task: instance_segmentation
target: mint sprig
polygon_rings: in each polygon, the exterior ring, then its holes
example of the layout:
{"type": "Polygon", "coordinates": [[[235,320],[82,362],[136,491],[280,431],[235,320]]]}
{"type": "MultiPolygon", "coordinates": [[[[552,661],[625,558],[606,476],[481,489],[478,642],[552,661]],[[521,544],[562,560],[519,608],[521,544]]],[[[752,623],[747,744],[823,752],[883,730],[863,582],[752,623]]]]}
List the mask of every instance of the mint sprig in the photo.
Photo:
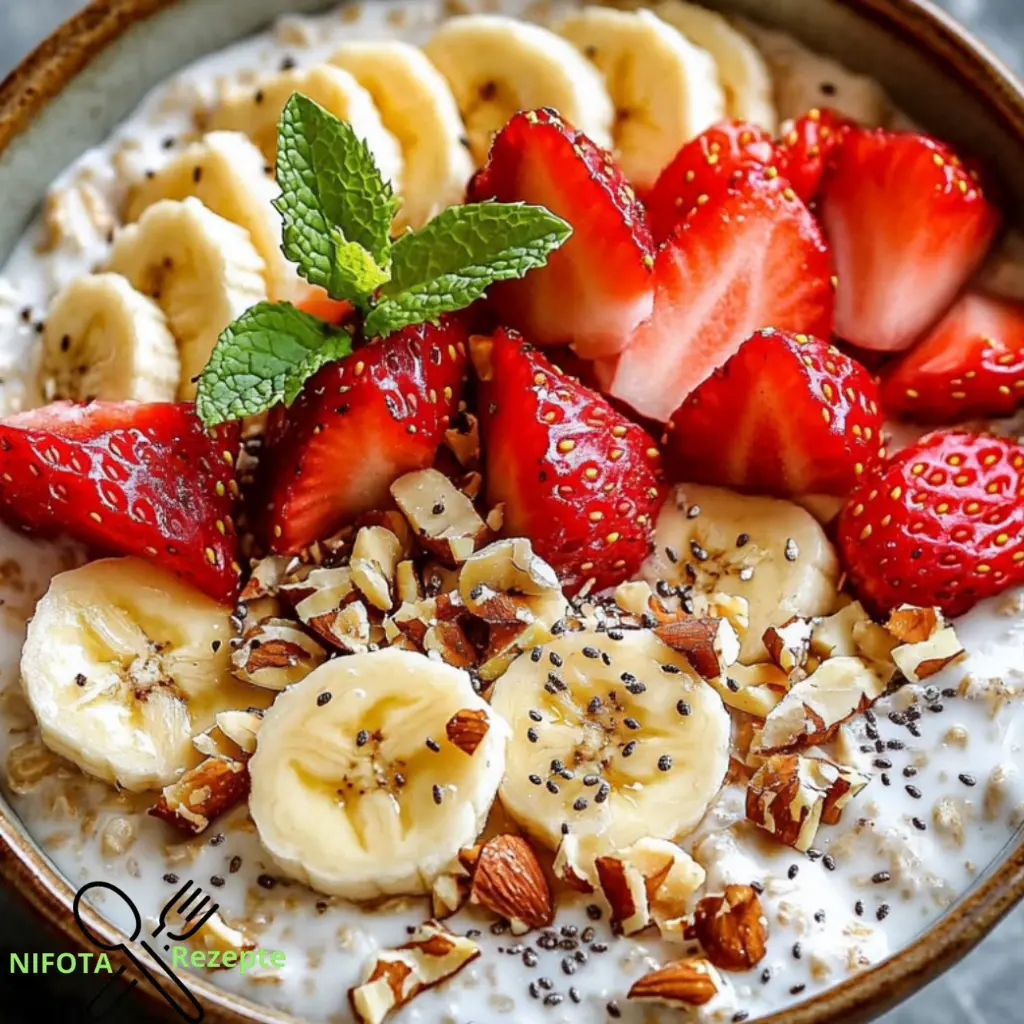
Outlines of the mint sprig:
{"type": "Polygon", "coordinates": [[[464,308],[481,298],[492,283],[524,276],[528,271],[544,265],[550,253],[564,242],[572,231],[568,224],[542,207],[488,202],[447,208],[418,232],[403,235],[393,244],[391,278],[381,289],[378,301],[364,320],[367,332],[384,336],[409,325],[437,319],[442,314],[464,308]]]}
{"type": "MultiPolygon", "coordinates": [[[[572,234],[570,225],[541,206],[489,202],[448,208],[417,232],[407,232],[392,242],[389,230],[398,204],[390,184],[383,179],[365,142],[347,125],[307,97],[294,93],[284,108],[278,130],[277,179],[283,194],[273,203],[283,219],[282,250],[307,281],[324,289],[332,299],[349,301],[363,316],[363,334],[383,336],[464,308],[483,296],[492,283],[521,277],[546,263],[548,258],[572,234]]],[[[313,372],[351,352],[351,335],[285,303],[260,302],[224,329],[198,382],[196,411],[206,425],[257,414],[281,402],[290,405],[313,372]]]]}
{"type": "Polygon", "coordinates": [[[301,311],[290,304],[262,302],[249,309],[221,334],[208,364],[199,378],[196,399],[196,411],[205,425],[210,426],[229,420],[257,414],[280,402],[291,405],[306,379],[327,363],[350,353],[352,339],[349,333],[301,311]]]}
{"type": "Polygon", "coordinates": [[[283,194],[273,203],[283,219],[282,248],[286,257],[297,265],[302,277],[338,297],[362,300],[388,279],[390,260],[390,225],[398,205],[390,184],[382,179],[368,147],[355,133],[350,124],[340,121],[308,97],[295,93],[283,109],[278,131],[277,178],[283,194]]]}

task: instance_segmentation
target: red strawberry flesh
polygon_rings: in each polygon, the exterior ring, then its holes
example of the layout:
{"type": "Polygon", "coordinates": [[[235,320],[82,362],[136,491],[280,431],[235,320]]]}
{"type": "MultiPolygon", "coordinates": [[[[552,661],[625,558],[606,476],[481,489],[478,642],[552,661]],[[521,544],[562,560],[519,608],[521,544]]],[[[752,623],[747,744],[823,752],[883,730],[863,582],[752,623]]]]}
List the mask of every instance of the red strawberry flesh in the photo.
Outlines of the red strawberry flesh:
{"type": "Polygon", "coordinates": [[[694,206],[728,183],[737,170],[750,167],[768,167],[774,162],[775,151],[769,135],[755,125],[741,121],[724,121],[708,129],[684,145],[659,176],[656,183],[644,199],[652,234],[657,244],[663,242],[694,206]]]}
{"type": "Polygon", "coordinates": [[[984,257],[1000,223],[999,213],[986,199],[980,186],[948,147],[928,137],[910,133],[850,130],[835,152],[835,162],[823,188],[821,217],[834,254],[838,280],[835,330],[839,336],[860,348],[888,351],[905,350],[944,313],[984,257]]]}
{"type": "Polygon", "coordinates": [[[695,207],[660,250],[655,265],[656,295],[653,316],[635,332],[631,345],[614,361],[603,361],[598,369],[605,390],[643,415],[664,423],[693,390],[729,359],[754,331],[767,327],[825,337],[831,334],[833,303],[832,266],[828,249],[812,215],[782,180],[751,171],[735,186],[718,191],[706,204],[695,207]]]}
{"type": "Polygon", "coordinates": [[[479,401],[489,503],[505,502],[505,533],[529,538],[537,554],[553,565],[569,595],[576,592],[590,579],[598,589],[614,585],[635,575],[649,550],[660,497],[660,453],[647,433],[614,410],[603,398],[554,368],[540,352],[525,344],[517,333],[500,329],[488,340],[474,338],[474,362],[482,376],[479,401]]]}
{"type": "Polygon", "coordinates": [[[799,118],[783,125],[780,141],[775,149],[775,161],[779,170],[804,202],[810,203],[818,198],[823,178],[835,152],[847,134],[855,125],[841,114],[828,108],[813,108],[799,118]]]}
{"type": "Polygon", "coordinates": [[[845,496],[865,469],[880,456],[882,419],[876,382],[861,365],[826,342],[810,336],[766,330],[755,333],[723,367],[704,382],[673,415],[666,437],[666,457],[670,473],[678,479],[782,496],[825,494],[845,496]]]}
{"type": "Polygon", "coordinates": [[[1024,305],[976,292],[966,292],[932,331],[885,374],[882,387],[883,404],[888,411],[920,422],[949,423],[972,418],[1009,417],[1024,401],[1024,305]]]}
{"type": "Polygon", "coordinates": [[[218,600],[232,600],[238,592],[237,540],[231,516],[237,491],[234,474],[240,435],[239,423],[226,424],[207,435],[189,404],[148,404],[96,402],[85,405],[59,402],[0,421],[0,511],[5,519],[31,532],[49,535],[64,533],[106,554],[133,555],[160,564],[218,600]]]}
{"type": "Polygon", "coordinates": [[[385,339],[374,340],[343,359],[326,366],[310,379],[269,438],[263,467],[264,521],[268,544],[275,553],[293,553],[332,534],[364,512],[388,505],[390,484],[402,474],[430,466],[462,392],[467,363],[466,332],[460,320],[453,317],[435,326],[424,324],[406,328],[385,339]]]}
{"type": "Polygon", "coordinates": [[[939,431],[927,436],[866,475],[848,499],[837,522],[837,542],[853,589],[871,609],[882,614],[904,603],[938,607],[951,616],[965,613],[980,600],[1024,582],[1024,446],[1008,439],[959,431],[939,431]]]}
{"type": "Polygon", "coordinates": [[[494,139],[488,162],[469,184],[470,201],[524,202],[544,206],[571,224],[574,234],[549,257],[546,266],[532,270],[523,279],[496,284],[489,293],[504,322],[519,328],[537,346],[570,343],[587,359],[620,351],[635,327],[651,313],[653,298],[653,247],[642,206],[609,154],[549,109],[517,113],[494,139]]]}

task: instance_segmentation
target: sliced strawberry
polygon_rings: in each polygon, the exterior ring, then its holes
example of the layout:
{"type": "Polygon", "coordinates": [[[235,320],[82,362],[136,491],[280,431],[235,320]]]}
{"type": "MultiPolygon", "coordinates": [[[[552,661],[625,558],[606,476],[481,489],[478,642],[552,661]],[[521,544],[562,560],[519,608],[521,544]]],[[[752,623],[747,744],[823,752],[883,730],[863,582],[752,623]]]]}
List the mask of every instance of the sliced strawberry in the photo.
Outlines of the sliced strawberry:
{"type": "Polygon", "coordinates": [[[263,461],[264,524],[269,546],[276,553],[291,553],[330,535],[362,513],[388,504],[390,484],[401,474],[430,466],[461,394],[466,372],[466,333],[460,319],[443,319],[439,326],[418,325],[368,343],[340,361],[324,366],[307,384],[270,435],[263,461]]]}
{"type": "Polygon", "coordinates": [[[633,328],[651,314],[653,250],[644,210],[609,154],[547,108],[516,114],[495,137],[487,164],[470,182],[469,200],[521,201],[542,205],[571,224],[574,234],[549,258],[546,266],[534,269],[522,279],[495,285],[489,292],[502,318],[525,333],[537,345],[572,343],[585,359],[617,352],[628,340],[633,328]]]}
{"type": "Polygon", "coordinates": [[[529,537],[536,552],[554,567],[568,593],[574,593],[591,578],[599,590],[634,576],[649,551],[660,495],[660,455],[650,435],[615,411],[602,397],[557,370],[515,332],[499,329],[489,341],[474,342],[473,358],[481,380],[479,401],[489,503],[505,502],[505,533],[529,537]]]}
{"type": "Polygon", "coordinates": [[[85,405],[59,402],[0,421],[0,515],[28,531],[51,535],[63,532],[107,554],[133,555],[161,564],[217,599],[230,600],[237,595],[239,570],[232,512],[237,491],[234,474],[240,436],[239,423],[226,424],[207,434],[189,404],[148,404],[96,402],[85,405]]]}
{"type": "Polygon", "coordinates": [[[785,176],[800,198],[808,204],[817,199],[823,177],[834,153],[848,131],[855,127],[854,123],[839,113],[828,108],[813,108],[804,115],[783,125],[780,140],[775,149],[775,160],[781,174],[785,176]]]}
{"type": "Polygon", "coordinates": [[[736,120],[722,122],[708,129],[684,145],[671,162],[661,173],[652,189],[644,198],[652,234],[657,243],[664,241],[693,207],[730,180],[737,170],[749,167],[766,167],[774,163],[775,151],[770,136],[757,126],[747,122],[736,120]]]}
{"type": "Polygon", "coordinates": [[[1024,446],[1004,438],[958,431],[937,431],[866,474],[841,511],[837,525],[837,541],[850,581],[858,595],[875,611],[885,612],[904,603],[940,607],[948,616],[963,614],[980,600],[1024,582],[1024,446]]]}
{"type": "Polygon", "coordinates": [[[887,410],[921,422],[948,423],[973,418],[1009,417],[1024,401],[1024,305],[976,292],[966,292],[938,325],[885,375],[882,387],[883,404],[887,410]]]}
{"type": "Polygon", "coordinates": [[[814,494],[846,495],[864,470],[880,456],[882,419],[876,382],[862,366],[824,341],[805,335],[790,335],[769,329],[756,332],[723,367],[704,382],[673,415],[666,437],[668,467],[675,478],[782,496],[814,494]]]}
{"type": "Polygon", "coordinates": [[[942,143],[923,135],[855,129],[847,132],[834,153],[834,163],[822,190],[821,217],[834,254],[838,277],[836,316],[836,334],[858,347],[888,351],[905,350],[944,312],[985,255],[1000,223],[1000,216],[956,155],[942,143]]]}
{"type": "Polygon", "coordinates": [[[638,328],[628,348],[614,361],[603,361],[599,368],[604,389],[643,415],[664,423],[696,387],[729,359],[755,330],[771,326],[783,331],[830,337],[833,307],[832,266],[828,249],[813,216],[782,180],[757,171],[745,171],[735,186],[720,190],[705,203],[694,208],[661,249],[655,265],[656,295],[653,317],[638,328]]]}

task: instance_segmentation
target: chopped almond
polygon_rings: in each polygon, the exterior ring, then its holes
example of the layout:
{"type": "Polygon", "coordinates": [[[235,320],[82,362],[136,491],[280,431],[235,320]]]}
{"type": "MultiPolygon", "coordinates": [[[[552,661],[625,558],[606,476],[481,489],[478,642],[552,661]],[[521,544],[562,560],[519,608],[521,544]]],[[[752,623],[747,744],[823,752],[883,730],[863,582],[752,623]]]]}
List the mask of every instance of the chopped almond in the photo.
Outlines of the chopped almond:
{"type": "Polygon", "coordinates": [[[487,841],[480,849],[467,852],[463,865],[472,870],[470,901],[486,908],[508,920],[513,934],[520,935],[534,929],[547,927],[554,915],[552,895],[546,878],[534,851],[527,841],[518,835],[501,834],[487,841]]]}
{"type": "Polygon", "coordinates": [[[690,958],[668,964],[643,976],[631,988],[628,994],[630,1000],[657,1002],[674,1007],[685,1006],[694,1007],[706,1004],[722,990],[724,983],[714,966],[707,960],[700,958],[690,958]]]}
{"type": "Polygon", "coordinates": [[[157,802],[148,813],[169,823],[182,831],[195,835],[204,831],[213,819],[245,799],[249,791],[249,776],[245,763],[222,757],[207,757],[204,761],[184,774],[178,781],[164,788],[157,802]]]}
{"type": "Polygon", "coordinates": [[[410,940],[397,948],[379,951],[366,982],[349,990],[349,1001],[358,1024],[382,1024],[388,1015],[405,1006],[420,993],[455,975],[481,954],[481,948],[473,941],[450,931],[435,921],[428,921],[414,932],[410,940]]]}
{"type": "Polygon", "coordinates": [[[393,604],[393,593],[397,568],[403,552],[400,540],[393,532],[382,526],[368,526],[359,530],[354,543],[350,563],[352,582],[372,606],[382,611],[389,611],[393,604]]]}
{"type": "Polygon", "coordinates": [[[450,480],[437,470],[426,469],[402,476],[391,485],[391,493],[422,545],[447,564],[455,566],[463,564],[488,535],[488,529],[469,498],[452,484],[450,480]]]}
{"type": "Polygon", "coordinates": [[[446,725],[446,734],[450,742],[466,754],[472,756],[488,733],[490,726],[487,712],[482,709],[463,709],[455,713],[446,725]]]}
{"type": "Polygon", "coordinates": [[[746,971],[757,965],[766,956],[767,922],[757,893],[750,885],[727,885],[723,895],[713,895],[702,898],[695,909],[693,927],[694,935],[701,943],[710,961],[721,970],[746,971]]]}
{"type": "Polygon", "coordinates": [[[683,654],[697,673],[706,679],[712,679],[722,675],[728,667],[734,664],[739,657],[740,645],[735,631],[725,619],[711,618],[686,618],[656,626],[654,632],[662,642],[683,654]]]}
{"type": "Polygon", "coordinates": [[[280,690],[304,678],[326,659],[325,649],[298,625],[286,619],[268,618],[255,624],[244,633],[240,646],[232,652],[231,661],[234,674],[255,685],[275,690],[280,690]]]}

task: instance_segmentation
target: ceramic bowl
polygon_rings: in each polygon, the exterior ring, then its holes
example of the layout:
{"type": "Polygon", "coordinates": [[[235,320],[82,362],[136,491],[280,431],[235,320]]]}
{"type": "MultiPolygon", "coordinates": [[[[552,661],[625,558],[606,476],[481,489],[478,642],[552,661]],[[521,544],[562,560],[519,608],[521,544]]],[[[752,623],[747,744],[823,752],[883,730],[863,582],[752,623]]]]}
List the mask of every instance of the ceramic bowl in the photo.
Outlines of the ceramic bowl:
{"type": "MultiPolygon", "coordinates": [[[[330,0],[97,0],[59,29],[20,65],[0,87],[0,264],[10,251],[55,175],[87,148],[102,141],[154,85],[184,65],[253,32],[285,11],[310,12],[332,5],[330,0]]],[[[984,47],[927,0],[701,0],[706,4],[751,17],[791,33],[809,46],[877,79],[905,112],[940,135],[980,155],[997,174],[1007,210],[1024,208],[1024,88],[984,47]]],[[[941,919],[895,956],[817,996],[762,1021],[766,1024],[844,1024],[875,1018],[939,974],[977,944],[1024,895],[1024,842],[1018,840],[941,919]]],[[[21,894],[46,922],[79,946],[83,938],[72,917],[73,890],[0,796],[0,872],[9,888],[21,894]]],[[[280,1023],[296,1019],[256,1005],[195,976],[189,983],[213,1021],[280,1023]]],[[[113,947],[124,937],[87,908],[82,915],[91,932],[113,947]]]]}

